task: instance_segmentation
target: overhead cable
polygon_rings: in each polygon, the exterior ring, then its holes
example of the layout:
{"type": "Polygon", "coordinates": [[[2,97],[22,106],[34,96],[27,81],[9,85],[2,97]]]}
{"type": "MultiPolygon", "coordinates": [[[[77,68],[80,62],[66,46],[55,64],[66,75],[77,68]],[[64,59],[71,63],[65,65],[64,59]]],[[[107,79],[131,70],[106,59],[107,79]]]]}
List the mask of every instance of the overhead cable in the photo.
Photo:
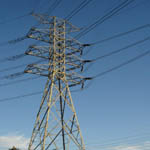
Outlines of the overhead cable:
{"type": "Polygon", "coordinates": [[[90,61],[96,61],[102,59],[106,57],[111,56],[115,54],[119,53],[132,47],[137,46],[137,45],[147,41],[150,40],[150,37],[146,37],[145,39],[141,40],[138,41],[128,45],[124,47],[111,52],[103,55],[101,56],[99,56],[92,60],[90,61]]]}
{"type": "Polygon", "coordinates": [[[49,7],[46,13],[52,14],[51,13],[57,8],[55,7],[59,7],[57,6],[63,1],[61,0],[55,0],[53,4],[49,7]]]}
{"type": "Polygon", "coordinates": [[[33,80],[40,78],[40,76],[36,76],[38,77],[32,77],[20,80],[12,81],[14,82],[9,82],[1,84],[0,83],[0,87],[8,86],[11,85],[18,84],[24,82],[25,82],[33,80]]]}
{"type": "MultiPolygon", "coordinates": [[[[127,61],[123,63],[122,63],[119,65],[107,70],[96,75],[91,78],[93,79],[99,77],[111,72],[121,68],[122,67],[131,63],[146,56],[150,54],[150,50],[149,50],[145,52],[127,61]]],[[[27,94],[14,97],[7,98],[1,99],[0,98],[0,102],[8,101],[16,99],[18,99],[34,95],[37,95],[42,93],[42,91],[40,91],[36,92],[27,94]]]]}
{"type": "Polygon", "coordinates": [[[19,20],[25,17],[32,15],[32,12],[30,12],[25,14],[20,16],[19,16],[6,20],[0,22],[0,26],[2,24],[4,24],[18,20],[19,20]]]}
{"type": "Polygon", "coordinates": [[[69,15],[68,15],[64,18],[67,20],[69,20],[74,16],[85,7],[91,2],[93,1],[91,0],[84,0],[84,1],[80,3],[77,7],[70,12],[69,15]]]}
{"type": "Polygon", "coordinates": [[[0,77],[0,80],[7,79],[13,79],[21,76],[25,74],[23,70],[22,72],[19,72],[7,75],[0,77]]]}
{"type": "Polygon", "coordinates": [[[112,40],[116,38],[118,38],[126,35],[137,31],[140,30],[147,28],[149,28],[150,26],[150,24],[147,24],[140,26],[131,30],[117,34],[104,39],[96,41],[97,42],[90,43],[90,45],[94,45],[103,43],[104,42],[108,42],[106,41],[112,40]]]}
{"type": "Polygon", "coordinates": [[[24,40],[28,38],[28,36],[26,35],[21,37],[20,37],[13,40],[10,40],[5,42],[1,42],[0,45],[1,46],[5,46],[11,44],[15,44],[24,40]]]}
{"type": "MultiPolygon", "coordinates": [[[[0,70],[0,72],[4,72],[17,69],[20,68],[21,68],[28,65],[29,64],[37,64],[45,61],[43,58],[42,60],[36,61],[29,63],[19,65],[11,67],[5,68],[0,70]]],[[[9,59],[3,59],[5,60],[0,60],[0,63],[5,61],[9,61],[9,59]]],[[[13,61],[15,60],[17,59],[13,59],[13,61]]]]}
{"type": "Polygon", "coordinates": [[[13,97],[0,99],[0,102],[3,102],[10,101],[18,99],[32,96],[42,94],[40,93],[44,93],[41,91],[37,91],[39,92],[34,92],[27,94],[17,96],[13,97]]]}
{"type": "Polygon", "coordinates": [[[103,76],[106,74],[110,73],[111,72],[119,69],[123,67],[136,61],[150,54],[150,50],[147,51],[137,56],[132,58],[133,59],[130,59],[127,61],[120,64],[105,71],[97,74],[98,75],[93,76],[92,79],[103,76]]]}
{"type": "Polygon", "coordinates": [[[14,61],[24,57],[25,56],[26,56],[23,52],[22,54],[18,54],[18,55],[11,56],[1,59],[0,58],[0,63],[2,63],[8,61],[14,61]]]}
{"type": "Polygon", "coordinates": [[[87,27],[81,32],[76,36],[74,37],[78,39],[89,32],[95,28],[99,25],[101,24],[112,17],[113,16],[124,8],[128,6],[130,4],[136,0],[126,0],[114,8],[112,10],[102,17],[99,17],[97,21],[96,21],[92,24],[87,27]]]}

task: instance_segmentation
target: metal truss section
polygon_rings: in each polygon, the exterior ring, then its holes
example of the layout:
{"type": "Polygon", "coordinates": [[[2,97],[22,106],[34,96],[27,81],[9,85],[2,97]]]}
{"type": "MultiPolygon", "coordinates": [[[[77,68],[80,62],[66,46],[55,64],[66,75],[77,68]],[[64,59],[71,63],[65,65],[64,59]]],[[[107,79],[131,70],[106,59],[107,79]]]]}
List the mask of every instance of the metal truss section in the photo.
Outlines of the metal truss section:
{"type": "Polygon", "coordinates": [[[40,41],[38,45],[30,45],[25,54],[44,59],[45,63],[42,62],[28,65],[24,72],[27,73],[36,74],[42,76],[46,76],[48,79],[45,87],[44,92],[38,113],[37,114],[36,120],[30,141],[28,149],[29,150],[85,150],[85,147],[79,124],[70,91],[70,87],[81,85],[83,87],[85,80],[91,80],[91,78],[85,77],[80,75],[79,72],[82,71],[85,64],[90,62],[90,60],[82,60],[82,51],[85,46],[69,35],[70,32],[72,32],[80,30],[69,23],[65,20],[54,17],[50,17],[45,15],[33,14],[43,25],[43,28],[39,29],[37,28],[33,28],[29,31],[28,38],[31,38],[40,41]]]}
{"type": "Polygon", "coordinates": [[[85,148],[78,121],[77,117],[69,89],[66,82],[62,81],[57,83],[51,82],[50,84],[49,80],[48,80],[45,88],[41,104],[37,116],[32,135],[29,146],[28,150],[52,150],[50,149],[63,150],[68,149],[75,150],[79,149],[80,150],[84,150],[85,148]],[[60,83],[63,86],[59,87],[60,83]]]}
{"type": "MultiPolygon", "coordinates": [[[[55,17],[51,17],[50,16],[51,20],[49,24],[49,28],[43,29],[32,28],[29,37],[37,40],[41,42],[46,42],[45,46],[41,45],[31,45],[25,53],[25,54],[34,56],[46,59],[48,63],[46,64],[29,64],[25,70],[26,73],[31,73],[49,77],[50,77],[55,68],[55,70],[57,79],[66,77],[67,82],[68,80],[69,86],[73,86],[81,84],[83,85],[83,82],[88,78],[81,77],[80,78],[78,74],[76,77],[74,73],[72,76],[72,71],[75,72],[83,71],[85,69],[83,69],[85,64],[90,62],[90,60],[84,60],[81,58],[82,56],[83,49],[85,46],[75,39],[66,33],[66,25],[68,25],[65,20],[59,19],[55,17]],[[55,63],[55,67],[54,69],[54,65],[55,63]]],[[[72,27],[70,23],[68,24],[72,27]]],[[[41,15],[38,16],[42,17],[41,15]]],[[[70,31],[71,33],[71,28],[70,31]]]]}

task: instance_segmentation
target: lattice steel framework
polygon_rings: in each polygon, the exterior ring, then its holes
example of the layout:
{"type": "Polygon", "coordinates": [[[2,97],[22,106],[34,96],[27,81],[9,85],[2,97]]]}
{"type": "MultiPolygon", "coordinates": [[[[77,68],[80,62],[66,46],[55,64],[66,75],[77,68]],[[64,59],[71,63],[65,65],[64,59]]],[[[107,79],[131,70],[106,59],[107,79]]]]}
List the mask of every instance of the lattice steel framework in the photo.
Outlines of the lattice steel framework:
{"type": "Polygon", "coordinates": [[[82,84],[82,87],[85,81],[91,78],[86,78],[80,75],[78,72],[83,71],[83,66],[88,60],[81,59],[83,49],[86,45],[82,44],[76,40],[72,38],[69,34],[73,32],[79,31],[79,29],[72,25],[68,22],[66,20],[60,19],[54,16],[51,17],[37,14],[33,14],[39,21],[42,26],[41,28],[36,28],[38,27],[31,28],[28,34],[28,38],[31,38],[39,41],[39,44],[30,46],[26,53],[28,55],[39,57],[45,60],[45,63],[29,64],[25,70],[26,73],[38,74],[39,75],[48,77],[45,87],[44,92],[33,130],[29,145],[28,150],[71,150],[85,150],[85,147],[79,124],[70,91],[70,87],[82,84]]]}

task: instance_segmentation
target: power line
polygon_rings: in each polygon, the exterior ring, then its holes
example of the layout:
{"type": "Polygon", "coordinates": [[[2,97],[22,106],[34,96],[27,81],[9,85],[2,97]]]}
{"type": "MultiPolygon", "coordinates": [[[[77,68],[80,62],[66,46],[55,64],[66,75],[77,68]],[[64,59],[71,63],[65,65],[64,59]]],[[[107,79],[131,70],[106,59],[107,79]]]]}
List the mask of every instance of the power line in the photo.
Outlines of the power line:
{"type": "MultiPolygon", "coordinates": [[[[146,24],[146,25],[141,26],[134,29],[130,30],[126,32],[121,33],[107,38],[99,41],[97,41],[93,43],[92,43],[88,45],[93,45],[102,43],[116,38],[123,36],[136,31],[149,27],[150,27],[150,24],[146,24]]],[[[13,61],[21,58],[25,56],[24,52],[23,54],[16,55],[5,58],[0,60],[0,62],[11,61],[13,61]]],[[[17,39],[6,42],[5,41],[5,45],[7,43],[15,43],[21,41],[25,39],[25,37],[21,37],[23,38],[17,38],[17,39]]]]}
{"type": "MultiPolygon", "coordinates": [[[[124,50],[132,47],[137,45],[138,44],[142,43],[150,39],[150,37],[148,37],[144,39],[131,44],[123,48],[113,51],[110,53],[106,54],[102,56],[100,56],[90,61],[92,62],[96,61],[96,60],[104,58],[120,52],[124,50]]],[[[2,79],[15,78],[19,77],[19,76],[24,74],[24,72],[20,72],[18,73],[12,74],[5,76],[1,77],[0,79],[2,79]]],[[[100,73],[100,76],[107,73],[112,71],[118,69],[119,66],[119,68],[122,67],[123,64],[123,67],[126,63],[124,64],[125,63],[121,64],[121,67],[120,65],[104,72],[100,73]]],[[[17,81],[9,84],[15,84],[17,83],[26,81],[26,79],[25,80],[17,81]]],[[[21,67],[23,65],[18,66],[14,67],[15,68],[21,67]]],[[[139,55],[136,59],[138,58],[139,60],[139,55]]],[[[132,60],[128,61],[130,63],[131,61],[132,60]]],[[[10,85],[8,84],[10,83],[6,84],[6,85],[10,85]]],[[[143,55],[142,56],[143,58],[143,55]]],[[[141,56],[140,57],[141,59],[141,56]]],[[[5,84],[4,85],[5,87],[5,84]]]]}
{"type": "MultiPolygon", "coordinates": [[[[146,0],[141,0],[138,4],[138,0],[137,2],[134,6],[127,8],[120,12],[120,14],[123,14],[124,12],[128,13],[132,10],[138,7],[143,5],[144,4],[148,3],[150,1],[146,0]]],[[[117,13],[116,15],[118,15],[117,13]]]]}
{"type": "MultiPolygon", "coordinates": [[[[1,59],[0,58],[0,63],[3,63],[7,61],[13,61],[23,58],[25,56],[27,56],[23,53],[21,54],[11,56],[1,59]]],[[[1,72],[1,71],[0,70],[0,72],[1,72]]]]}
{"type": "Polygon", "coordinates": [[[121,138],[117,140],[113,140],[103,144],[98,144],[100,143],[96,144],[91,145],[93,146],[88,146],[91,144],[85,144],[87,145],[86,148],[93,148],[91,149],[96,148],[105,148],[109,147],[110,149],[110,146],[114,146],[122,144],[126,143],[124,144],[137,144],[142,142],[137,142],[137,140],[141,140],[141,138],[147,138],[150,136],[148,135],[146,136],[135,136],[131,138],[126,137],[128,138],[121,138]]]}
{"type": "Polygon", "coordinates": [[[0,84],[0,87],[2,87],[16,84],[23,82],[28,82],[26,81],[34,80],[40,78],[40,76],[36,77],[32,77],[20,80],[14,81],[15,82],[10,82],[2,84],[0,84]]]}
{"type": "Polygon", "coordinates": [[[120,145],[122,150],[122,148],[127,150],[129,148],[134,147],[138,147],[138,150],[140,147],[140,150],[149,150],[150,148],[150,146],[149,145],[145,145],[147,144],[143,142],[135,142],[131,140],[131,141],[126,142],[126,141],[121,142],[117,143],[107,144],[103,146],[100,146],[96,145],[98,146],[88,147],[90,146],[86,147],[87,150],[91,150],[89,149],[93,150],[94,148],[94,150],[103,148],[104,149],[108,149],[108,148],[112,150],[116,150],[116,147],[119,146],[118,149],[119,149],[120,145]],[[123,145],[124,144],[126,145],[123,145]]]}
{"type": "Polygon", "coordinates": [[[0,74],[2,72],[10,71],[23,67],[27,65],[28,64],[24,64],[16,66],[3,69],[0,70],[0,74]]]}
{"type": "Polygon", "coordinates": [[[88,143],[85,145],[92,145],[97,146],[95,145],[100,146],[106,146],[104,145],[108,146],[106,145],[114,143],[118,144],[119,142],[131,140],[133,139],[133,140],[137,138],[139,138],[137,139],[145,137],[150,136],[150,133],[146,131],[146,133],[139,134],[126,136],[124,137],[113,139],[108,141],[107,139],[107,141],[103,141],[101,145],[100,142],[96,143],[88,143]]]}
{"type": "Polygon", "coordinates": [[[15,44],[24,40],[28,38],[28,36],[26,35],[21,37],[20,37],[13,40],[8,41],[8,44],[15,44]]]}
{"type": "Polygon", "coordinates": [[[17,96],[13,97],[6,98],[2,99],[0,99],[0,102],[3,102],[10,101],[18,99],[32,96],[41,94],[43,92],[41,91],[37,91],[39,92],[34,92],[27,94],[17,96]]]}
{"type": "MultiPolygon", "coordinates": [[[[149,50],[145,52],[127,61],[123,63],[121,63],[121,64],[110,69],[96,75],[92,77],[93,79],[104,75],[111,72],[121,68],[122,67],[131,63],[148,55],[149,53],[150,55],[150,50],[149,50]]],[[[43,92],[39,91],[38,92],[26,94],[27,95],[22,95],[14,97],[2,99],[0,99],[0,102],[2,102],[16,99],[29,96],[40,94],[43,92]]]]}
{"type": "Polygon", "coordinates": [[[70,12],[72,13],[68,13],[70,14],[66,16],[65,19],[68,20],[69,20],[74,16],[85,7],[91,2],[93,1],[91,0],[85,0],[79,4],[75,9],[70,12]]]}
{"type": "Polygon", "coordinates": [[[150,50],[147,51],[129,60],[118,65],[107,70],[96,75],[91,78],[93,79],[99,77],[100,77],[111,72],[119,69],[129,64],[142,58],[150,54],[150,50]]]}
{"type": "MultiPolygon", "coordinates": [[[[123,36],[136,31],[149,27],[150,27],[150,24],[146,24],[146,25],[141,26],[134,29],[130,30],[126,32],[121,32],[123,33],[117,34],[115,35],[99,41],[93,42],[95,43],[88,44],[89,46],[93,45],[98,44],[109,41],[110,40],[123,36]]],[[[10,40],[5,42],[1,42],[0,45],[0,46],[4,46],[10,44],[17,44],[15,43],[20,42],[28,38],[28,36],[26,35],[21,37],[20,37],[13,40],[10,40]]],[[[17,56],[19,57],[19,55],[17,55],[13,56],[12,55],[12,59],[16,59],[15,58],[17,59],[17,56]]],[[[22,56],[25,54],[20,54],[20,56],[22,56]]],[[[2,60],[0,60],[0,61],[4,61],[2,60]]],[[[9,60],[9,56],[8,58],[9,60]]],[[[11,60],[11,56],[10,58],[11,60]]],[[[7,58],[5,59],[7,60],[7,58]]]]}
{"type": "MultiPolygon", "coordinates": [[[[98,74],[92,77],[92,79],[99,77],[111,72],[121,68],[122,67],[131,63],[148,55],[149,53],[150,55],[150,50],[149,50],[145,52],[127,61],[123,63],[121,63],[121,64],[114,67],[98,74]]],[[[8,98],[0,99],[0,102],[2,102],[16,99],[25,97],[35,95],[41,94],[43,92],[40,91],[36,92],[27,94],[14,97],[8,98]]]]}
{"type": "Polygon", "coordinates": [[[9,44],[15,44],[24,40],[28,38],[28,36],[26,35],[21,37],[20,37],[13,40],[10,40],[5,42],[1,42],[0,45],[1,46],[5,46],[9,44]]]}
{"type": "Polygon", "coordinates": [[[81,32],[76,36],[75,37],[75,38],[79,38],[86,34],[95,28],[99,25],[103,23],[105,21],[109,19],[121,10],[126,7],[130,4],[136,0],[130,0],[132,1],[126,0],[114,8],[112,10],[102,17],[101,17],[96,21],[92,24],[90,25],[81,32]]]}
{"type": "Polygon", "coordinates": [[[89,47],[87,51],[86,49],[86,53],[84,53],[84,55],[87,54],[86,55],[92,50],[95,45],[103,43],[108,41],[111,40],[121,37],[126,35],[137,31],[140,30],[147,28],[149,28],[150,26],[150,24],[146,24],[141,26],[140,26],[133,29],[129,30],[125,32],[120,33],[106,38],[101,40],[99,40],[95,42],[87,44],[83,44],[83,46],[85,46],[89,47]]]}
{"type": "Polygon", "coordinates": [[[99,40],[90,44],[91,45],[100,44],[104,42],[106,42],[110,40],[114,40],[113,39],[121,37],[126,35],[137,31],[140,30],[147,28],[149,28],[150,26],[150,24],[147,24],[140,26],[131,30],[117,34],[101,40],[99,40]]]}
{"type": "Polygon", "coordinates": [[[32,12],[28,12],[30,13],[27,13],[23,15],[12,18],[7,20],[3,21],[0,22],[0,26],[2,24],[4,24],[18,20],[19,20],[28,16],[31,16],[32,14],[32,12]]]}
{"type": "MultiPolygon", "coordinates": [[[[50,3],[52,0],[48,0],[46,5],[48,6],[50,5],[50,3]]],[[[43,7],[44,4],[41,5],[39,5],[39,8],[38,9],[41,9],[43,7]]],[[[43,0],[44,3],[44,0],[43,0]]],[[[41,3],[40,3],[41,4],[41,3]]]]}
{"type": "Polygon", "coordinates": [[[51,14],[62,1],[63,0],[55,0],[53,4],[49,7],[46,13],[47,13],[51,14]]]}
{"type": "Polygon", "coordinates": [[[36,1],[38,0],[34,0],[34,6],[32,12],[36,12],[35,11],[38,7],[41,1],[41,0],[36,1]]]}
{"type": "MultiPolygon", "coordinates": [[[[133,29],[129,30],[125,32],[120,33],[106,38],[105,39],[99,40],[95,42],[88,44],[83,44],[83,46],[87,46],[90,48],[85,51],[87,52],[83,54],[85,55],[85,54],[87,55],[91,50],[92,52],[92,50],[95,45],[103,43],[108,41],[111,40],[121,37],[126,35],[137,31],[140,30],[147,28],[149,28],[150,26],[150,24],[147,24],[140,26],[133,29]]],[[[132,48],[132,44],[125,47],[112,52],[106,54],[102,56],[100,56],[96,59],[101,59],[106,57],[109,56],[110,56],[121,51],[123,51],[123,50],[128,48],[128,46],[130,47],[131,46],[132,48]]],[[[145,42],[142,40],[140,41],[138,41],[137,44],[139,44],[143,42],[145,42]]],[[[133,47],[134,45],[135,44],[136,46],[136,43],[134,43],[133,42],[133,47]]],[[[145,41],[147,40],[149,39],[144,39],[145,41]]]]}
{"type": "MultiPolygon", "coordinates": [[[[130,59],[127,61],[120,64],[105,71],[97,74],[97,75],[91,77],[87,80],[91,80],[105,75],[106,74],[111,73],[111,72],[119,69],[125,66],[138,60],[148,55],[149,53],[150,55],[150,50],[147,51],[137,56],[132,58],[133,59],[130,59]]],[[[75,90],[72,92],[76,92],[80,90],[75,90]]]]}
{"type": "MultiPolygon", "coordinates": [[[[150,50],[137,56],[127,61],[116,66],[109,69],[94,76],[89,78],[87,78],[87,80],[91,80],[95,78],[99,77],[111,72],[121,68],[122,67],[135,61],[149,54],[150,52],[150,50]]],[[[150,37],[148,37],[143,40],[138,41],[127,46],[123,48],[113,51],[102,56],[100,56],[92,60],[88,60],[87,62],[89,63],[94,62],[98,60],[112,55],[120,52],[127,49],[137,45],[148,40],[150,40],[150,37]]],[[[78,90],[74,90],[71,92],[77,92],[81,90],[76,89],[78,90]]],[[[90,68],[92,64],[90,64],[86,69],[86,70],[90,68]]],[[[84,89],[89,87],[89,85],[86,85],[84,89]]],[[[85,79],[86,81],[86,78],[85,79]]]]}
{"type": "Polygon", "coordinates": [[[76,36],[76,38],[80,38],[82,36],[86,34],[92,30],[96,27],[101,24],[105,21],[110,18],[122,9],[127,6],[132,2],[135,0],[132,1],[126,0],[114,8],[105,15],[102,17],[100,17],[97,21],[90,25],[86,28],[84,29],[86,30],[84,30],[76,36]]]}
{"type": "MultiPolygon", "coordinates": [[[[124,36],[133,32],[135,32],[139,30],[141,30],[145,28],[149,28],[150,26],[150,24],[146,24],[142,26],[140,26],[138,27],[128,31],[120,33],[110,37],[106,38],[102,40],[97,41],[88,45],[92,46],[98,44],[100,44],[104,42],[106,42],[113,39],[118,38],[122,36],[124,36]]],[[[97,59],[101,59],[112,55],[122,51],[136,45],[144,42],[150,39],[149,38],[148,36],[146,39],[145,37],[145,39],[134,43],[125,47],[112,52],[106,54],[102,56],[100,56],[93,60],[93,61],[97,59]]],[[[4,58],[5,59],[0,59],[0,63],[2,63],[8,61],[14,61],[24,57],[25,56],[27,56],[23,53],[21,54],[20,54],[4,58]]],[[[11,70],[15,69],[20,68],[27,65],[28,64],[24,64],[20,65],[13,67],[8,68],[0,70],[0,72],[8,71],[11,70]]],[[[37,62],[31,62],[33,63],[37,63],[41,61],[43,60],[41,60],[37,62]]],[[[89,50],[91,50],[90,48],[89,50]]]]}
{"type": "Polygon", "coordinates": [[[23,70],[22,72],[19,72],[7,75],[0,77],[0,80],[7,79],[13,79],[21,76],[25,74],[23,70]]]}
{"type": "MultiPolygon", "coordinates": [[[[27,63],[25,64],[18,65],[16,66],[10,67],[3,69],[0,70],[0,72],[4,72],[17,69],[20,68],[21,68],[28,65],[29,63],[27,63]]],[[[15,61],[16,59],[9,59],[5,58],[5,59],[0,60],[0,63],[6,61],[15,61]]],[[[30,64],[34,64],[37,63],[35,64],[40,63],[46,61],[42,59],[42,60],[31,62],[30,64]]],[[[15,56],[12,56],[9,58],[13,58],[15,56]]],[[[16,58],[18,59],[20,58],[16,58]]]]}
{"type": "Polygon", "coordinates": [[[92,61],[96,61],[102,59],[106,57],[111,56],[115,54],[119,53],[132,47],[137,46],[137,45],[147,41],[150,40],[150,37],[146,37],[145,39],[141,40],[138,41],[124,47],[111,52],[98,57],[92,60],[92,61]]]}
{"type": "Polygon", "coordinates": [[[121,52],[133,47],[137,46],[137,45],[147,41],[150,40],[150,37],[146,37],[146,38],[135,42],[124,47],[110,52],[105,54],[101,56],[99,56],[93,59],[89,60],[86,62],[84,63],[92,63],[85,69],[88,70],[93,64],[93,62],[100,60],[113,55],[121,52]]]}
{"type": "MultiPolygon", "coordinates": [[[[15,39],[3,42],[0,43],[0,46],[5,46],[9,44],[15,44],[29,38],[28,36],[30,32],[30,30],[28,33],[21,37],[19,37],[15,39]]],[[[33,16],[33,11],[32,14],[33,16]]]]}
{"type": "MultiPolygon", "coordinates": [[[[98,148],[108,148],[109,147],[110,149],[110,146],[117,146],[121,144],[128,144],[128,147],[130,143],[130,147],[132,143],[132,145],[135,144],[133,145],[138,144],[144,144],[144,143],[140,141],[141,142],[137,142],[137,140],[141,140],[142,139],[138,137],[136,138],[135,136],[135,139],[127,139],[121,140],[119,143],[119,141],[107,143],[108,144],[98,144],[94,146],[90,147],[89,145],[87,148],[93,148],[91,149],[98,148]]],[[[146,148],[150,147],[148,144],[146,147],[145,145],[145,148],[148,147],[146,148]]],[[[142,138],[146,138],[149,136],[146,136],[142,138]]],[[[143,149],[142,147],[142,150],[149,150],[147,149],[143,149]]]]}

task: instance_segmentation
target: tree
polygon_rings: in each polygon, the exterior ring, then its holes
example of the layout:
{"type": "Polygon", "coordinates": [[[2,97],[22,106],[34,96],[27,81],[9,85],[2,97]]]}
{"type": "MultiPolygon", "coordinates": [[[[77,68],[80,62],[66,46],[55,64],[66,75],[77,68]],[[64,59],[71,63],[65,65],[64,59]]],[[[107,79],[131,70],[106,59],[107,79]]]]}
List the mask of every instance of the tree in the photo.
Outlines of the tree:
{"type": "Polygon", "coordinates": [[[14,146],[10,149],[8,150],[20,150],[14,146]]]}

